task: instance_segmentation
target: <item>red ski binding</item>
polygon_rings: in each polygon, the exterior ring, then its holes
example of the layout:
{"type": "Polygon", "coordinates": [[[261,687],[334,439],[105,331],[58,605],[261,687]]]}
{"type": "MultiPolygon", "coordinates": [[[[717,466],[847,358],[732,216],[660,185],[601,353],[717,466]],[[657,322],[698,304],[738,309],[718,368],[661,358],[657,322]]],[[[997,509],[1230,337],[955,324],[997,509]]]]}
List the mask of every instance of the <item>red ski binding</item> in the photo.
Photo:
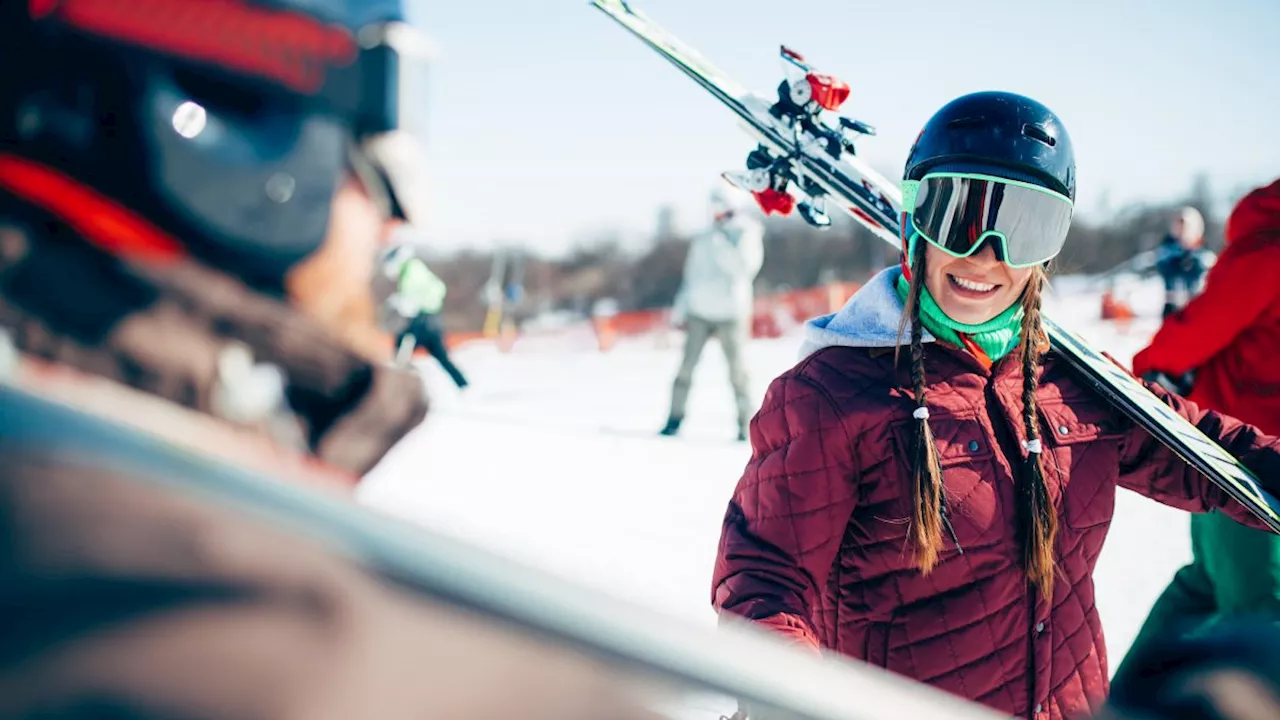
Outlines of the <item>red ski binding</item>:
{"type": "Polygon", "coordinates": [[[795,208],[795,198],[788,193],[771,188],[751,193],[765,215],[776,213],[784,216],[789,215],[795,208]]]}
{"type": "Polygon", "coordinates": [[[805,78],[811,87],[813,101],[825,110],[836,111],[849,97],[851,90],[848,84],[834,76],[814,73],[807,73],[805,78]]]}

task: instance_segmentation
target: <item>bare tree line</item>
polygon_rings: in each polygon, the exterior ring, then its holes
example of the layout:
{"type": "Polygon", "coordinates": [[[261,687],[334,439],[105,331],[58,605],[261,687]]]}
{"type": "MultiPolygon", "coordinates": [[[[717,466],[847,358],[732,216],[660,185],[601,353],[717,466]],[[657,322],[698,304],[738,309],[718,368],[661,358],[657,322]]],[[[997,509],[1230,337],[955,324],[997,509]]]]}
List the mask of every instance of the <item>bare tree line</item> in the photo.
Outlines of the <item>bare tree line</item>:
{"type": "MultiPolygon", "coordinates": [[[[640,250],[624,249],[615,237],[601,237],[560,256],[543,256],[530,252],[522,252],[524,299],[518,312],[525,317],[554,310],[588,314],[597,299],[613,298],[621,311],[668,308],[679,288],[689,237],[662,221],[650,244],[640,250]]],[[[755,285],[758,293],[813,286],[830,281],[861,281],[897,260],[896,251],[851,220],[841,215],[828,230],[816,230],[796,218],[767,218],[764,265],[755,285]]],[[[1128,205],[1104,218],[1075,218],[1066,250],[1055,262],[1054,274],[1098,273],[1106,271],[1157,245],[1165,233],[1173,210],[1186,204],[1198,208],[1206,219],[1206,244],[1213,249],[1221,248],[1223,220],[1205,177],[1197,177],[1187,195],[1164,202],[1128,205]]],[[[431,253],[430,264],[449,287],[444,320],[450,330],[475,330],[482,327],[486,310],[485,286],[493,264],[492,253],[466,250],[449,254],[431,253]]]]}

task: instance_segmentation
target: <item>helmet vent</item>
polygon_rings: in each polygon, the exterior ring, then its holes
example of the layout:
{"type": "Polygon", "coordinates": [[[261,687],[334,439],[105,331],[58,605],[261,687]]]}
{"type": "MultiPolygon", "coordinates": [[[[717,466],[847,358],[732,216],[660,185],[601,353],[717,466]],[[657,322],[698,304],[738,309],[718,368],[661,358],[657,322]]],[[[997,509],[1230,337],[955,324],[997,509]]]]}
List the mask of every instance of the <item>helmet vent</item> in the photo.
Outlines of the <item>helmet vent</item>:
{"type": "Polygon", "coordinates": [[[1050,135],[1040,126],[1027,123],[1022,125],[1022,134],[1027,137],[1037,140],[1046,144],[1051,147],[1056,146],[1056,139],[1050,135]]]}
{"type": "Polygon", "coordinates": [[[954,130],[979,127],[985,123],[985,119],[980,116],[971,116],[967,117],[958,118],[948,121],[945,127],[949,130],[954,130]]]}

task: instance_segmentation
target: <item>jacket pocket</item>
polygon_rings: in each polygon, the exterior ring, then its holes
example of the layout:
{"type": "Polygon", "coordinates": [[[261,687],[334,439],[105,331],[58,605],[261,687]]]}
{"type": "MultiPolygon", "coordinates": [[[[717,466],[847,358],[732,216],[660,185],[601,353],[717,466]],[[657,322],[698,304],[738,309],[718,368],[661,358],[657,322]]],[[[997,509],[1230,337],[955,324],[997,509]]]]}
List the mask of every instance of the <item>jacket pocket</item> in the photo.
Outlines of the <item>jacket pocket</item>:
{"type": "Polygon", "coordinates": [[[868,630],[864,654],[868,663],[886,670],[908,677],[918,677],[918,669],[912,648],[907,640],[906,618],[900,617],[896,611],[888,621],[872,623],[868,630]]]}
{"type": "MultiPolygon", "coordinates": [[[[983,423],[971,415],[938,414],[929,420],[938,452],[945,494],[945,517],[948,527],[944,528],[944,553],[955,552],[957,541],[961,549],[990,540],[989,535],[999,532],[1001,514],[999,495],[994,481],[996,451],[983,423]]],[[[895,440],[903,459],[899,464],[903,468],[902,493],[909,504],[911,496],[911,478],[915,460],[913,452],[917,423],[911,420],[894,427],[895,440]]]]}
{"type": "Polygon", "coordinates": [[[1115,496],[1119,473],[1120,443],[1122,436],[1112,410],[1092,403],[1074,403],[1070,401],[1039,406],[1045,457],[1044,465],[1051,494],[1056,494],[1060,515],[1069,526],[1078,530],[1109,525],[1115,510],[1115,496]]]}

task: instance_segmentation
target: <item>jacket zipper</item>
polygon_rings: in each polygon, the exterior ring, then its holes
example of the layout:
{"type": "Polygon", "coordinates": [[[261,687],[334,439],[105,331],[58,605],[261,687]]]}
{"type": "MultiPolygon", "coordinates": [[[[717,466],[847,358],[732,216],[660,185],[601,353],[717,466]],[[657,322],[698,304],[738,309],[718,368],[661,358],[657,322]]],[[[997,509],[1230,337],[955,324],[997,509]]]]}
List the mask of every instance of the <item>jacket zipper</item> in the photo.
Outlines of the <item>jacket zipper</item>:
{"type": "MultiPolygon", "coordinates": [[[[1016,434],[1011,425],[1011,421],[996,409],[1001,407],[995,389],[994,376],[989,376],[985,392],[988,417],[996,436],[996,440],[1001,453],[1009,464],[1010,474],[1015,484],[1020,481],[1016,468],[1015,460],[1020,460],[1022,456],[1017,451],[1020,447],[1016,440],[1016,434]]],[[[1027,690],[1029,701],[1028,718],[1035,718],[1034,706],[1036,693],[1034,634],[1028,632],[1028,655],[1027,690]]],[[[1036,602],[1036,589],[1029,586],[1027,590],[1028,616],[1034,622],[1036,602]]],[[[1014,487],[1014,501],[1016,505],[1018,489],[1014,487]]]]}

